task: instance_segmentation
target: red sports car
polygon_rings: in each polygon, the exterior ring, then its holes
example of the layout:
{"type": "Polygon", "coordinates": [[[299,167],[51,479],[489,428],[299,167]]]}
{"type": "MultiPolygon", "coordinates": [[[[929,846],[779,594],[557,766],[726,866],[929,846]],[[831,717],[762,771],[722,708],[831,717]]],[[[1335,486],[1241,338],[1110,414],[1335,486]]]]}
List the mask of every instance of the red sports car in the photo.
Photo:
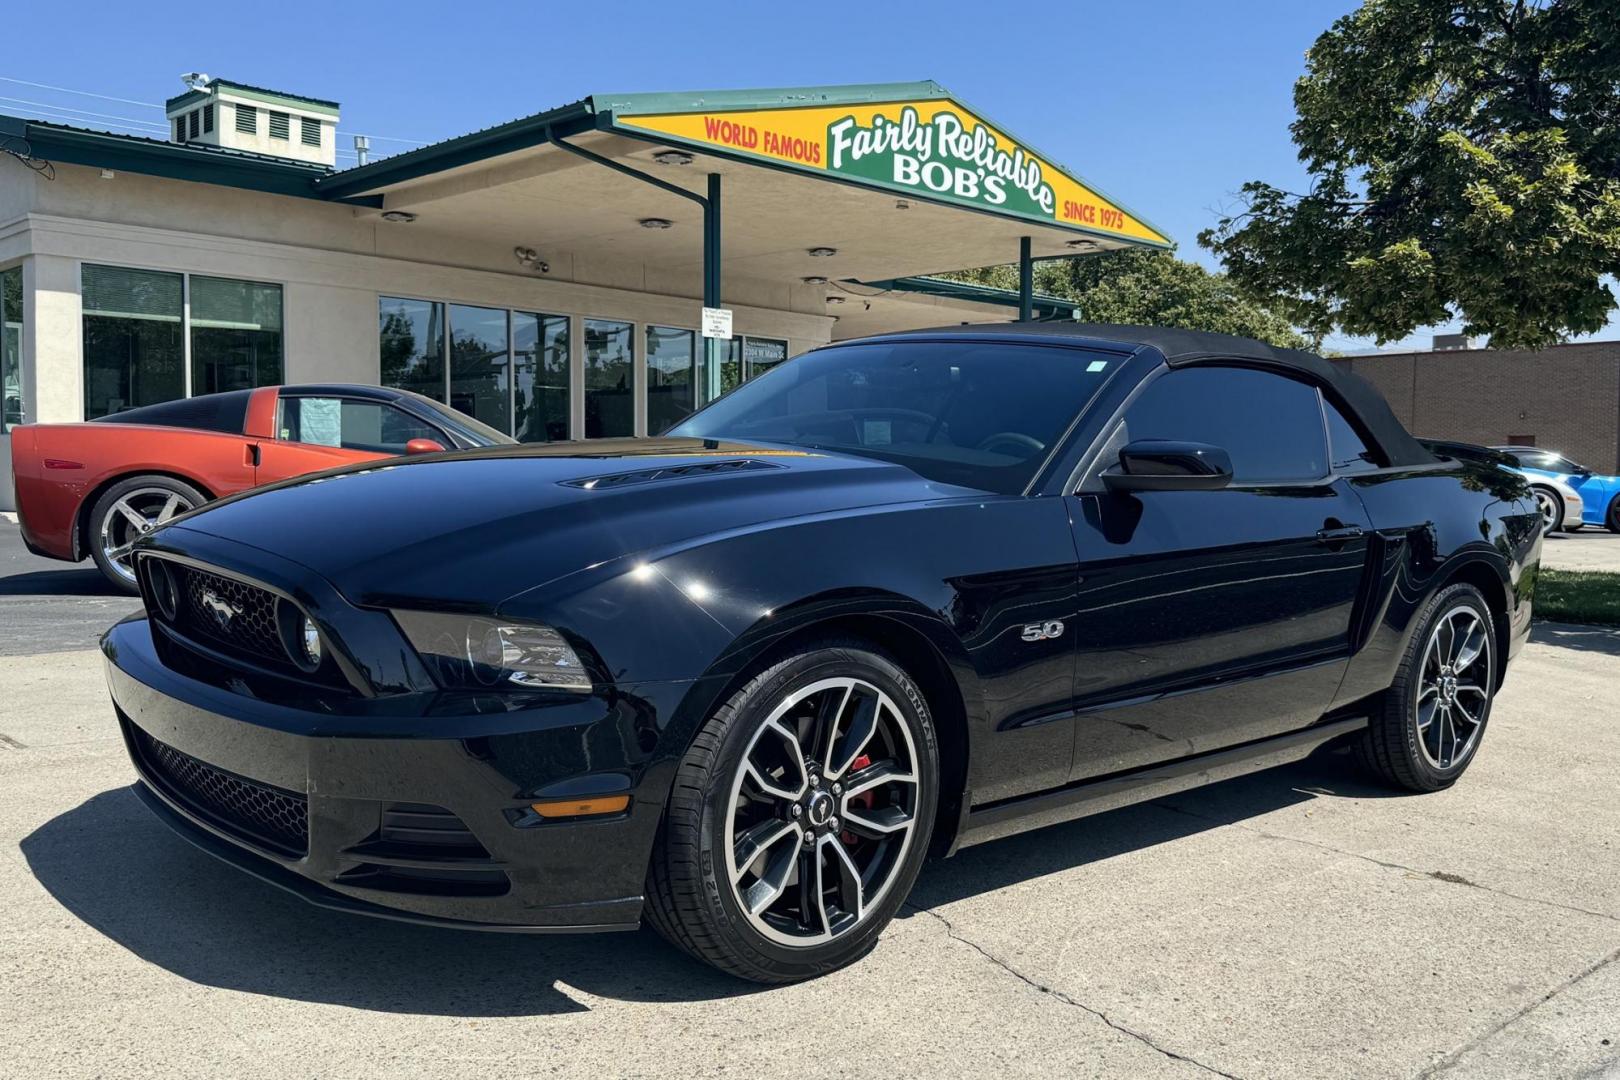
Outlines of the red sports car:
{"type": "Polygon", "coordinates": [[[12,465],[17,506],[24,544],[37,555],[77,562],[89,554],[111,583],[132,594],[137,591],[127,554],[132,541],[176,515],[214,499],[277,480],[363,460],[511,443],[512,438],[454,409],[411,392],[370,386],[337,384],[269,387],[212,394],[132,409],[86,423],[20,425],[12,429],[12,465]]]}

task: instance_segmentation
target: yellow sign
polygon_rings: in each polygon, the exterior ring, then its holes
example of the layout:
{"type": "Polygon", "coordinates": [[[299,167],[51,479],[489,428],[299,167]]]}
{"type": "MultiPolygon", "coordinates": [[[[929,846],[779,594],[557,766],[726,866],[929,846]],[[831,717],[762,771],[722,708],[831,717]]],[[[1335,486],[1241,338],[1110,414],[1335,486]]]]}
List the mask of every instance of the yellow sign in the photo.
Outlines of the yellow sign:
{"type": "Polygon", "coordinates": [[[615,116],[617,127],[658,134],[671,140],[779,162],[903,192],[1101,234],[1111,234],[1159,245],[1170,243],[1166,237],[951,100],[937,99],[873,104],[615,116]]]}

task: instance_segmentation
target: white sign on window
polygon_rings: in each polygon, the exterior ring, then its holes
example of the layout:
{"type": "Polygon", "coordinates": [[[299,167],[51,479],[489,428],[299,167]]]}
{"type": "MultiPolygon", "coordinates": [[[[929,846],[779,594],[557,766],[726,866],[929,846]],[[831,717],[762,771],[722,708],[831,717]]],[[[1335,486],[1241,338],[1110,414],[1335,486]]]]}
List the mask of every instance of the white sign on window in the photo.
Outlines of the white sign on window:
{"type": "Polygon", "coordinates": [[[732,337],[733,314],[730,309],[703,307],[702,312],[702,337],[707,338],[716,338],[729,341],[732,337]]]}

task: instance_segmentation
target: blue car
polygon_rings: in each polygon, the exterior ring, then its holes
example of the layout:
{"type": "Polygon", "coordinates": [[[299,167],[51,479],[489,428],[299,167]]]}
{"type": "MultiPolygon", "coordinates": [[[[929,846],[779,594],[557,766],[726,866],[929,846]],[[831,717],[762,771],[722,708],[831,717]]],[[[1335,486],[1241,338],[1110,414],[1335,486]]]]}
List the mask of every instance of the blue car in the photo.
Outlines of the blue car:
{"type": "Polygon", "coordinates": [[[1522,446],[1502,446],[1494,448],[1516,458],[1528,479],[1543,476],[1561,480],[1580,495],[1584,503],[1582,524],[1605,526],[1613,532],[1620,533],[1620,476],[1598,474],[1554,451],[1522,446]]]}

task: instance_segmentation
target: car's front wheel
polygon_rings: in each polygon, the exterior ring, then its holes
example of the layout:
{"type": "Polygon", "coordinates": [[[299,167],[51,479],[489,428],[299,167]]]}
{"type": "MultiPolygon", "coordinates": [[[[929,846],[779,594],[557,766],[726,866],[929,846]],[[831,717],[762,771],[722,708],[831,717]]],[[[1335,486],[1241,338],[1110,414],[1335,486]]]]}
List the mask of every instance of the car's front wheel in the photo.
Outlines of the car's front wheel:
{"type": "Polygon", "coordinates": [[[834,641],[801,650],[762,671],[734,694],[702,727],[678,770],[649,874],[647,908],[650,921],[665,937],[698,958],[740,977],[763,982],[787,982],[819,975],[850,963],[867,953],[906,897],[926,855],[935,812],[939,771],[937,741],[926,701],[915,682],[893,661],[863,642],[834,641]]]}
{"type": "Polygon", "coordinates": [[[1607,511],[1605,525],[1611,532],[1620,533],[1620,495],[1616,495],[1609,505],[1607,511]]]}
{"type": "Polygon", "coordinates": [[[1443,589],[1426,604],[1394,678],[1359,747],[1363,761],[1380,777],[1396,787],[1415,792],[1434,792],[1450,786],[1461,776],[1476,755],[1487,724],[1496,686],[1496,637],[1493,618],[1482,594],[1472,585],[1459,583],[1443,589]]]}

